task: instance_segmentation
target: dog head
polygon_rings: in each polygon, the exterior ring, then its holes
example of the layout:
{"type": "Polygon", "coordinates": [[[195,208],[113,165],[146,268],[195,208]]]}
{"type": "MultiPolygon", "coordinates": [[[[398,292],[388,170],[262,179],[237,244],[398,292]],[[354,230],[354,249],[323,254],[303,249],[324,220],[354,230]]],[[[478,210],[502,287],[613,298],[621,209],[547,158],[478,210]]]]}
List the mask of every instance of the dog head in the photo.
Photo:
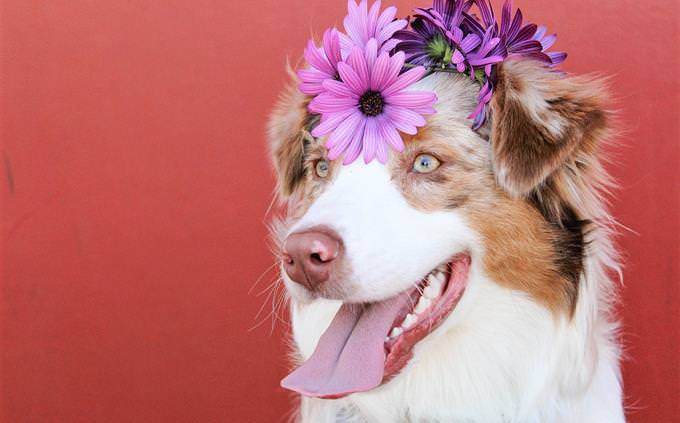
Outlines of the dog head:
{"type": "MultiPolygon", "coordinates": [[[[496,94],[491,102],[489,123],[475,132],[467,117],[474,108],[479,87],[463,75],[436,74],[423,79],[413,88],[432,90],[438,95],[437,112],[415,136],[403,134],[405,146],[403,153],[392,153],[387,164],[355,162],[344,167],[340,160],[328,161],[323,139],[310,136],[315,117],[307,112],[308,99],[291,88],[275,110],[270,125],[271,150],[278,176],[279,196],[287,205],[287,215],[278,231],[283,279],[294,303],[306,304],[321,298],[340,300],[343,304],[308,362],[287,384],[306,394],[331,398],[373,388],[399,372],[409,361],[421,341],[436,342],[436,338],[478,316],[492,315],[504,298],[524,297],[551,316],[570,318],[578,298],[589,219],[599,218],[588,197],[589,187],[601,172],[596,156],[601,141],[607,134],[609,117],[603,105],[604,96],[599,82],[558,73],[534,61],[508,61],[498,67],[496,94]],[[353,379],[335,376],[338,366],[353,366],[364,375],[353,379]],[[335,356],[334,361],[320,356],[324,353],[335,356]],[[309,382],[312,373],[317,382],[309,382]]],[[[512,320],[512,310],[503,318],[512,320]]]]}

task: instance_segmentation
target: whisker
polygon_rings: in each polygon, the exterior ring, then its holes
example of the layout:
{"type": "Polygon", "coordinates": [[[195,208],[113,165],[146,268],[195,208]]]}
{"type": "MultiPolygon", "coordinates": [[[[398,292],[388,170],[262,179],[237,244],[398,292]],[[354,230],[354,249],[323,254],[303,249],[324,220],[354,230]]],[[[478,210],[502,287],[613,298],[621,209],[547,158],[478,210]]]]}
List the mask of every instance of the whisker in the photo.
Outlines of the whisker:
{"type": "Polygon", "coordinates": [[[270,284],[254,296],[259,297],[268,292],[278,284],[278,282],[282,281],[281,277],[279,276],[275,276],[273,280],[270,282],[270,284]]]}
{"type": "MultiPolygon", "coordinates": [[[[275,327],[277,321],[285,325],[285,320],[279,316],[279,312],[286,303],[287,298],[285,294],[285,289],[279,289],[275,295],[278,299],[275,304],[273,308],[272,323],[270,334],[271,335],[273,334],[275,327]]],[[[282,284],[277,286],[283,287],[282,284]]]]}
{"type": "Polygon", "coordinates": [[[270,299],[273,294],[273,291],[270,291],[260,307],[254,318],[255,320],[259,319],[264,309],[268,303],[270,299]]]}
{"type": "Polygon", "coordinates": [[[251,294],[253,290],[254,290],[265,275],[272,270],[272,268],[276,267],[278,263],[280,262],[276,261],[273,263],[265,269],[250,288],[247,293],[249,295],[251,294]]]}

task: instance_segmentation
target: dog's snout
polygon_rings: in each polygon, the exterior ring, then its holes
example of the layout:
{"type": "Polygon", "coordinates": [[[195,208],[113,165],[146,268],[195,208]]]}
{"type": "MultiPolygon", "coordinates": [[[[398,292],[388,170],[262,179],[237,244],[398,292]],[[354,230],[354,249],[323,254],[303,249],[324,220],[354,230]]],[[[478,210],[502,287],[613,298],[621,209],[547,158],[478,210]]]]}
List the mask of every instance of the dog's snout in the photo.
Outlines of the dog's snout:
{"type": "Polygon", "coordinates": [[[313,290],[328,280],[341,254],[341,242],[337,237],[328,233],[315,230],[295,233],[288,236],[284,243],[283,250],[283,265],[286,272],[293,281],[313,290]]]}

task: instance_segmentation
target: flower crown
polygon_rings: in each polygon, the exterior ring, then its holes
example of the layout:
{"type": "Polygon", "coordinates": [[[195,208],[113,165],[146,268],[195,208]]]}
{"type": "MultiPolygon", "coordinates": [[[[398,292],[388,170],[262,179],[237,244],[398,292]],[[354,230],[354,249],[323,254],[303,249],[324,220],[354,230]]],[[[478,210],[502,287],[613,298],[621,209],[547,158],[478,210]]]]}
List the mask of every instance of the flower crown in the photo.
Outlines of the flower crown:
{"type": "Polygon", "coordinates": [[[382,11],[380,0],[375,1],[369,10],[367,0],[361,0],[360,4],[348,0],[348,14],[343,20],[344,34],[333,27],[325,31],[320,48],[311,39],[303,54],[310,67],[298,71],[300,82],[299,89],[305,94],[313,97],[308,106],[309,111],[320,116],[318,124],[310,133],[315,137],[329,135],[326,144],[329,160],[335,160],[344,153],[344,164],[352,164],[362,153],[366,164],[375,159],[382,163],[388,162],[388,147],[400,152],[405,148],[400,132],[413,135],[427,122],[423,116],[436,113],[434,106],[437,98],[434,92],[408,90],[411,86],[426,76],[436,72],[463,73],[479,84],[478,105],[470,116],[473,129],[479,129],[486,120],[488,106],[494,91],[495,76],[494,67],[510,57],[530,58],[552,66],[566,60],[566,53],[546,51],[555,43],[556,35],[546,35],[546,27],[523,23],[523,16],[518,8],[513,16],[511,0],[505,1],[499,25],[489,0],[434,0],[431,9],[417,8],[413,19],[395,19],[396,7],[389,7],[382,11]],[[481,18],[469,12],[473,3],[477,8],[481,18]]]}

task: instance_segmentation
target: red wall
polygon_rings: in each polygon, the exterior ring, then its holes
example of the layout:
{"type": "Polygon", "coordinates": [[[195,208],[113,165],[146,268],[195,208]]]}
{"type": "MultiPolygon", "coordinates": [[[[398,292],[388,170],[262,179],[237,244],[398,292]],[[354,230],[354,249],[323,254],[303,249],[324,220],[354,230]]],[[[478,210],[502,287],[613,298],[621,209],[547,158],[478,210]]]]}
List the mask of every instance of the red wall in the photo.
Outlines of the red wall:
{"type": "MultiPolygon", "coordinates": [[[[273,183],[263,137],[266,115],[283,84],[285,56],[297,60],[309,35],[341,20],[345,1],[291,0],[230,1],[6,0],[0,4],[0,47],[2,167],[2,279],[0,289],[0,420],[4,422],[277,422],[289,409],[290,396],[277,386],[285,371],[284,323],[271,332],[271,319],[254,331],[255,313],[267,296],[248,295],[248,290],[263,272],[262,289],[273,279],[263,219],[270,201],[273,183]]],[[[678,95],[678,40],[679,3],[675,0],[582,0],[562,1],[520,0],[526,15],[560,33],[558,47],[570,51],[567,70],[610,74],[626,134],[619,139],[610,168],[622,185],[613,202],[614,214],[627,228],[620,241],[626,264],[622,312],[627,351],[624,373],[630,421],[655,423],[675,420],[678,412],[678,218],[678,95]]],[[[416,2],[398,1],[401,14],[406,15],[416,2]]]]}

